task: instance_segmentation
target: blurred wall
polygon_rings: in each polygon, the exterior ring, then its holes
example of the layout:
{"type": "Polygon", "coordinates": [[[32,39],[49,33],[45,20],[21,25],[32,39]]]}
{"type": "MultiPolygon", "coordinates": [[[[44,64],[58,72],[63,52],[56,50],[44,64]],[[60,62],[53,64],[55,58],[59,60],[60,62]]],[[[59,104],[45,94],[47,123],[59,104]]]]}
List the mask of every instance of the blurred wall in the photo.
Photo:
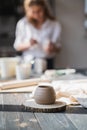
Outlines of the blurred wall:
{"type": "Polygon", "coordinates": [[[84,0],[56,0],[56,14],[57,18],[60,22],[62,26],[62,47],[63,45],[62,52],[57,56],[56,61],[56,67],[69,67],[82,68],[86,67],[87,69],[87,38],[85,36],[84,22],[85,18],[84,11],[84,0]]]}

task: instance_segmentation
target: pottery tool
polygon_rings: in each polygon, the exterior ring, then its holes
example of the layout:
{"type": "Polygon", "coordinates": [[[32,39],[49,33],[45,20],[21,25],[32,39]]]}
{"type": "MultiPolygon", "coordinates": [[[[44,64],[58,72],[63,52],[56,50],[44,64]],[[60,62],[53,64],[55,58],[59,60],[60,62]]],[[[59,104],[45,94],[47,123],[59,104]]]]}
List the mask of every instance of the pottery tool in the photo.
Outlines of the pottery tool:
{"type": "Polygon", "coordinates": [[[55,102],[55,104],[49,105],[41,105],[37,104],[34,100],[28,100],[26,101],[25,101],[23,105],[24,109],[30,111],[31,112],[35,112],[48,113],[54,113],[61,112],[66,110],[66,104],[63,102],[55,102]]]}
{"type": "Polygon", "coordinates": [[[74,69],[64,69],[60,70],[46,70],[44,74],[44,75],[49,76],[59,76],[64,75],[75,74],[76,70],[74,69]]]}
{"type": "Polygon", "coordinates": [[[49,82],[49,80],[45,80],[38,78],[34,79],[24,80],[17,81],[14,81],[2,83],[0,83],[0,89],[3,90],[11,89],[18,88],[26,87],[33,86],[37,85],[42,82],[49,82]]]}
{"type": "Polygon", "coordinates": [[[36,84],[36,86],[32,86],[19,88],[10,89],[0,90],[0,93],[32,93],[37,86],[36,84]]]}

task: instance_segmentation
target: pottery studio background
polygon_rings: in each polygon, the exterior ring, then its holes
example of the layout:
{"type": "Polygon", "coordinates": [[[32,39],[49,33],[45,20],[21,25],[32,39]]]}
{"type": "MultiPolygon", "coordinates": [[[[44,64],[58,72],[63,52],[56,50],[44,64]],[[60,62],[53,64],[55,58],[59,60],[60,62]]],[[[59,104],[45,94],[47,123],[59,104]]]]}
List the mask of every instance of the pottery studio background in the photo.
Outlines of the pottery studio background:
{"type": "MultiPolygon", "coordinates": [[[[63,47],[61,53],[56,57],[55,66],[58,68],[62,68],[60,67],[67,68],[65,67],[86,68],[87,66],[87,33],[86,28],[84,25],[85,22],[87,17],[85,9],[86,6],[84,5],[86,4],[85,0],[48,0],[49,4],[51,5],[51,9],[53,13],[62,25],[62,33],[61,42],[63,47]]],[[[13,44],[15,35],[15,27],[17,22],[22,16],[22,0],[8,0],[10,1],[4,0],[0,0],[0,57],[11,56],[15,56],[16,54],[16,53],[13,48],[13,44]]]]}

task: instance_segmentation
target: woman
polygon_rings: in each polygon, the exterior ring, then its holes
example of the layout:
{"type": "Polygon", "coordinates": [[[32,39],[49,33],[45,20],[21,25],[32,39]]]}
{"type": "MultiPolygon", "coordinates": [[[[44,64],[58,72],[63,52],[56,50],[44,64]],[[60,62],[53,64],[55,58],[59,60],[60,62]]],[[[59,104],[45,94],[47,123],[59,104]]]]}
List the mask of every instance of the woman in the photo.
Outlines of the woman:
{"type": "Polygon", "coordinates": [[[24,0],[25,17],[20,20],[17,24],[16,33],[16,37],[14,45],[14,47],[17,51],[21,51],[23,52],[23,56],[31,55],[35,58],[45,58],[47,61],[48,65],[48,69],[53,69],[54,65],[54,57],[57,52],[60,52],[61,48],[61,45],[59,41],[60,40],[61,28],[60,24],[56,21],[54,17],[52,17],[49,11],[47,4],[44,0],[24,0]]]}

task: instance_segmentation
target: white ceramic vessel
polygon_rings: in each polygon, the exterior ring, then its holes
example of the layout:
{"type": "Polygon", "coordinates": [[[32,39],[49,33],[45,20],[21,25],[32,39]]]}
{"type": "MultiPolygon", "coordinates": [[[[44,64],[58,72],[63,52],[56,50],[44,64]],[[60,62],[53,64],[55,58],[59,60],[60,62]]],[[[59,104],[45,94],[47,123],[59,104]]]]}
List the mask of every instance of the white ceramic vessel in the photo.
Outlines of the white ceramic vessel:
{"type": "Polygon", "coordinates": [[[13,77],[16,75],[15,70],[16,66],[19,61],[19,58],[11,58],[7,57],[9,58],[0,58],[0,75],[2,79],[5,79],[13,77]]]}

